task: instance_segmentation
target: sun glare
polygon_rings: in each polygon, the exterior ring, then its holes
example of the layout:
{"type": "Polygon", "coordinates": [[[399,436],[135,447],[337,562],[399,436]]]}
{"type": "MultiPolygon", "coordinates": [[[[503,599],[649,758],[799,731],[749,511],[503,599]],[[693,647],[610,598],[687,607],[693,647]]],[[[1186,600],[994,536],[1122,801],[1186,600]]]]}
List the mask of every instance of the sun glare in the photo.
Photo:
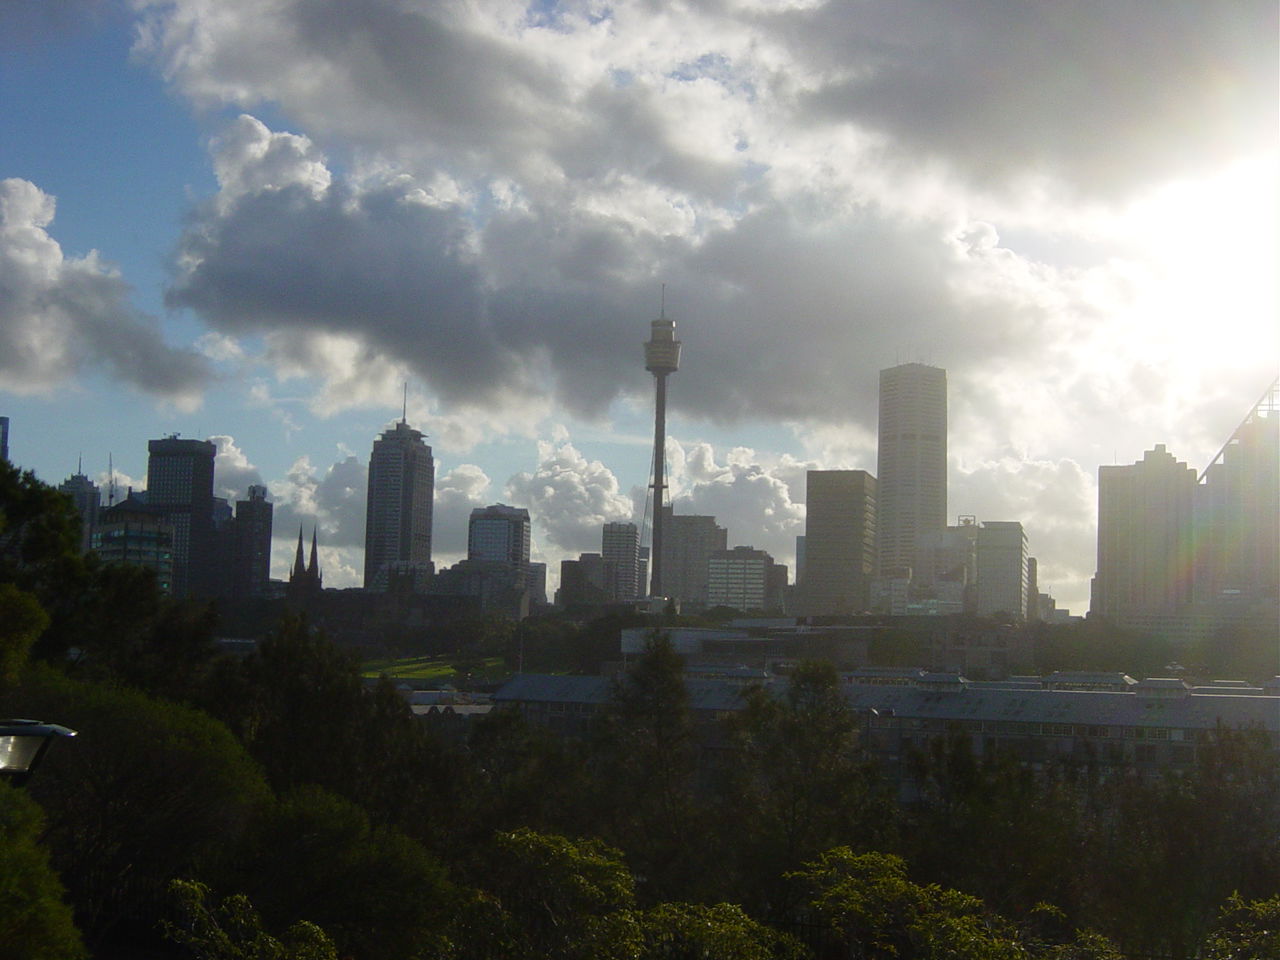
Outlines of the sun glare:
{"type": "Polygon", "coordinates": [[[1146,349],[1177,367],[1238,367],[1255,365],[1261,359],[1280,362],[1280,324],[1277,317],[1277,283],[1278,229],[1276,156],[1238,162],[1213,177],[1167,185],[1137,203],[1124,218],[1124,230],[1134,242],[1147,280],[1139,295],[1138,318],[1146,349]]]}

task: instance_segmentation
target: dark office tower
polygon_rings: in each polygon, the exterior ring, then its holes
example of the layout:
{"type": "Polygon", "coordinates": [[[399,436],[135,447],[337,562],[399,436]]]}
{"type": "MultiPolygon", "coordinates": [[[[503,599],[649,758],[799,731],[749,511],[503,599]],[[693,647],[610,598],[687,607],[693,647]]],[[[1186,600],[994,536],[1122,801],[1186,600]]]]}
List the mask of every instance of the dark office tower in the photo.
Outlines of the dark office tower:
{"type": "Polygon", "coordinates": [[[664,544],[665,530],[668,514],[664,512],[666,490],[665,467],[666,377],[678,369],[681,355],[681,342],[675,339],[675,322],[665,317],[665,303],[660,318],[651,322],[651,339],[645,343],[645,368],[655,377],[655,433],[653,457],[653,506],[651,594],[655,596],[674,595],[665,578],[668,552],[664,544]]]}
{"type": "Polygon", "coordinates": [[[715,516],[675,515],[672,507],[668,506],[664,510],[665,535],[663,540],[662,577],[664,596],[697,606],[707,604],[709,583],[709,562],[711,555],[727,549],[727,530],[717,525],[715,516]]]}
{"type": "MultiPolygon", "coordinates": [[[[1268,604],[1274,609],[1280,589],[1280,380],[1275,381],[1256,404],[1198,480],[1195,505],[1198,548],[1196,586],[1197,600],[1219,608],[1268,604]]],[[[1216,616],[1226,609],[1209,611],[1216,616]]]]}
{"type": "Polygon", "coordinates": [[[799,586],[801,614],[822,616],[860,614],[868,609],[870,584],[874,568],[877,514],[877,484],[875,478],[860,470],[819,470],[806,473],[806,523],[804,539],[804,574],[799,586]]]}
{"type": "Polygon", "coordinates": [[[248,499],[236,501],[234,525],[234,570],[233,595],[239,598],[260,597],[266,595],[269,585],[273,515],[273,504],[266,499],[267,488],[260,485],[249,485],[248,499]]]}
{"type": "Polygon", "coordinates": [[[917,542],[920,535],[940,533],[947,525],[947,387],[945,370],[916,362],[881,370],[879,386],[879,424],[876,492],[877,577],[895,577],[901,569],[917,567],[917,542]]]}
{"type": "Polygon", "coordinates": [[[9,428],[10,422],[8,416],[0,416],[0,461],[9,462],[9,428]]]}
{"type": "Polygon", "coordinates": [[[639,534],[636,524],[623,522],[608,522],[603,525],[601,558],[606,564],[610,564],[607,589],[611,599],[622,601],[634,599],[638,595],[641,586],[639,578],[639,534]]]}
{"type": "Polygon", "coordinates": [[[434,463],[431,449],[424,441],[424,434],[410,427],[403,418],[374,442],[369,464],[365,548],[364,585],[366,589],[385,591],[388,587],[390,569],[417,575],[431,572],[434,463]]]}
{"type": "Polygon", "coordinates": [[[81,530],[80,547],[81,553],[86,553],[92,548],[98,524],[101,500],[99,488],[79,470],[76,474],[64,481],[57,489],[71,498],[81,519],[81,530]]]}
{"type": "MultiPolygon", "coordinates": [[[[1192,599],[1193,500],[1196,488],[1196,472],[1185,463],[1178,461],[1159,443],[1133,465],[1099,467],[1098,486],[1097,572],[1093,584],[1090,613],[1107,617],[1119,625],[1143,626],[1158,619],[1181,615],[1192,599]]],[[[979,571],[979,589],[983,580],[979,571]]]]}
{"type": "Polygon", "coordinates": [[[520,568],[527,568],[530,562],[531,544],[531,532],[530,517],[527,509],[498,504],[474,509],[470,514],[468,537],[468,560],[507,563],[520,568]]]}
{"type": "Polygon", "coordinates": [[[176,434],[163,439],[149,441],[147,504],[162,509],[173,530],[173,596],[208,595],[212,580],[214,499],[213,492],[215,445],[209,441],[179,439],[176,434]]]}

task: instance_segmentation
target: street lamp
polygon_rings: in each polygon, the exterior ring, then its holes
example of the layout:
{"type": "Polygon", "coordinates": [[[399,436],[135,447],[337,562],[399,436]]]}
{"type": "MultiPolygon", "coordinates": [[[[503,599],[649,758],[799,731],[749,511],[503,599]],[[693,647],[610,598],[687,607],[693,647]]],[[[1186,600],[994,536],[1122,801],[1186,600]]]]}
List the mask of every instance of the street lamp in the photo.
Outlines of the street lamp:
{"type": "Polygon", "coordinates": [[[43,757],[54,737],[68,737],[76,735],[76,731],[60,725],[25,719],[0,720],[0,775],[16,786],[23,786],[43,757]]]}

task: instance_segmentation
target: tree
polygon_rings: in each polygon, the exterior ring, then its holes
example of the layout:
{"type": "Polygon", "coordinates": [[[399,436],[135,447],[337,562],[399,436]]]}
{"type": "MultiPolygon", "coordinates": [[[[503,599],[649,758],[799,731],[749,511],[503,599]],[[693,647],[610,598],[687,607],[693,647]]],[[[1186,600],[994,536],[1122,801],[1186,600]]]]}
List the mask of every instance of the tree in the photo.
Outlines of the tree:
{"type": "Polygon", "coordinates": [[[1248,901],[1234,892],[1222,908],[1216,928],[1207,940],[1203,957],[1207,960],[1273,960],[1280,955],[1280,893],[1263,900],[1248,901]]]}
{"type": "Polygon", "coordinates": [[[1012,924],[987,911],[980,900],[955,890],[934,885],[922,886],[908,880],[905,862],[899,857],[877,853],[854,854],[848,847],[832,849],[790,876],[806,891],[810,912],[842,939],[846,957],[894,957],[900,960],[1024,960],[1025,951],[1012,924]]]}
{"type": "Polygon", "coordinates": [[[654,900],[685,894],[696,870],[692,839],[700,834],[699,808],[694,795],[699,753],[683,675],[683,662],[666,637],[657,635],[646,644],[645,650],[624,678],[615,683],[599,738],[593,747],[593,777],[600,791],[594,801],[604,808],[608,837],[627,851],[654,900]]]}
{"type": "Polygon", "coordinates": [[[87,955],[73,921],[71,908],[64,902],[64,888],[50,865],[48,851],[38,843],[44,823],[39,807],[23,792],[0,781],[0,943],[8,960],[79,960],[87,955]]]}
{"type": "MultiPolygon", "coordinates": [[[[493,865],[486,887],[495,899],[490,905],[490,940],[501,930],[503,950],[492,955],[543,957],[555,960],[630,960],[637,955],[641,941],[639,924],[634,914],[635,882],[622,861],[620,852],[597,840],[573,840],[560,836],[521,829],[495,837],[493,865]]],[[[500,945],[489,942],[487,950],[500,945]]]]}
{"type": "Polygon", "coordinates": [[[278,940],[263,929],[261,919],[247,897],[241,894],[230,896],[213,905],[210,888],[196,881],[174,880],[169,887],[179,916],[177,921],[162,921],[166,938],[188,949],[197,960],[339,960],[335,946],[320,927],[306,921],[299,921],[290,926],[283,939],[278,940]]]}
{"type": "Polygon", "coordinates": [[[10,583],[0,583],[0,684],[15,683],[27,661],[28,653],[35,641],[49,624],[49,618],[34,595],[18,588],[10,583]]]}
{"type": "Polygon", "coordinates": [[[140,923],[165,900],[167,883],[173,876],[191,875],[219,846],[237,837],[251,810],[270,796],[260,771],[225,727],[201,712],[110,685],[72,680],[40,664],[29,669],[20,684],[0,694],[0,715],[52,718],[77,730],[78,737],[51,750],[26,790],[43,806],[48,820],[47,839],[54,865],[66,884],[80,927],[92,943],[100,942],[118,928],[140,923]]]}
{"type": "Polygon", "coordinates": [[[244,894],[271,928],[281,929],[301,918],[320,925],[344,956],[373,960],[386,957],[414,957],[419,951],[439,949],[456,894],[441,865],[423,846],[394,828],[374,825],[360,807],[316,786],[303,786],[263,809],[247,828],[240,843],[230,850],[228,862],[218,871],[220,888],[244,894]]]}
{"type": "Polygon", "coordinates": [[[827,662],[805,661],[792,673],[783,698],[760,686],[747,692],[745,709],[729,721],[730,750],[722,766],[724,809],[717,820],[730,828],[721,856],[741,863],[738,894],[761,909],[784,910],[782,875],[835,845],[853,845],[866,850],[892,843],[896,810],[877,771],[862,754],[859,741],[859,723],[842,694],[836,669],[827,662]],[[749,821],[753,828],[745,834],[736,826],[749,821]]]}
{"type": "Polygon", "coordinates": [[[800,960],[808,954],[799,941],[752,919],[739,906],[723,903],[712,905],[677,903],[662,903],[642,914],[640,921],[643,944],[641,956],[647,960],[800,960]]]}

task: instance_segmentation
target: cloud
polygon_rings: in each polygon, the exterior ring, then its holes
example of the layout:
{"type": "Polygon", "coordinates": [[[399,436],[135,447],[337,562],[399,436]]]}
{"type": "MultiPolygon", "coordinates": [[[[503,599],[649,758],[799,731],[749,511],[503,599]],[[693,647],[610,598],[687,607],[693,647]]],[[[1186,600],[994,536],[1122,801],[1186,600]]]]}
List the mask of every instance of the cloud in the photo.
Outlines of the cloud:
{"type": "Polygon", "coordinates": [[[46,229],[54,219],[55,199],[27,180],[13,178],[0,181],[0,290],[0,388],[22,394],[45,393],[90,369],[101,368],[129,385],[186,409],[194,408],[211,376],[205,359],[193,351],[166,346],[158,324],[129,305],[130,287],[94,250],[82,258],[68,258],[46,229]]]}
{"type": "Polygon", "coordinates": [[[367,466],[351,455],[330,465],[322,471],[313,466],[309,458],[304,456],[293,463],[284,479],[271,482],[269,486],[274,502],[274,534],[277,538],[292,539],[299,524],[308,533],[313,526],[318,527],[320,541],[328,546],[363,550],[367,501],[367,466]]]}
{"type": "Polygon", "coordinates": [[[249,485],[263,485],[263,480],[259,471],[248,459],[245,453],[237,446],[233,437],[225,435],[218,435],[207,438],[217,446],[214,463],[214,495],[228,500],[234,506],[235,500],[246,499],[249,485]]]}
{"type": "Polygon", "coordinates": [[[830,3],[769,18],[809,80],[796,96],[809,119],[852,123],[889,136],[894,150],[913,160],[940,159],[985,185],[1021,175],[1047,175],[1082,192],[1124,190],[1152,179],[1212,168],[1247,142],[1254,150],[1274,145],[1274,92],[1277,84],[1276,7],[1270,2],[1204,3],[1199,0],[1172,0],[1156,5],[1098,0],[1068,4],[970,0],[942,5],[911,1],[852,5],[830,3]]]}
{"type": "Polygon", "coordinates": [[[555,444],[543,441],[538,444],[538,466],[531,472],[521,472],[508,479],[506,491],[514,505],[528,508],[545,554],[562,550],[567,557],[584,552],[600,552],[602,524],[615,521],[632,521],[632,499],[620,491],[618,481],[610,469],[598,460],[589,461],[569,442],[555,444]]]}
{"type": "Polygon", "coordinates": [[[460,464],[442,476],[437,477],[434,502],[433,527],[433,558],[438,569],[452,564],[467,555],[469,518],[472,509],[489,504],[490,479],[480,467],[472,464],[460,464]]]}

